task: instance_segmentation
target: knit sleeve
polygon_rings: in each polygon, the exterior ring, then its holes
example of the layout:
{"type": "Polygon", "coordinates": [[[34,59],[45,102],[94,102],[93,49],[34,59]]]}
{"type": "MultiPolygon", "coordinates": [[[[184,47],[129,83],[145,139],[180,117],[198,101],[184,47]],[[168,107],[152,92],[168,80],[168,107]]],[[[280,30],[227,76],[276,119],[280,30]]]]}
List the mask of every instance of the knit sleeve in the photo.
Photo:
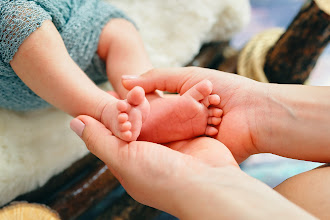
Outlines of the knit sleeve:
{"type": "Polygon", "coordinates": [[[27,37],[42,25],[45,20],[51,20],[51,16],[42,8],[32,1],[26,0],[1,0],[0,3],[0,52],[1,60],[5,63],[9,63],[13,58],[19,47],[27,37]]]}

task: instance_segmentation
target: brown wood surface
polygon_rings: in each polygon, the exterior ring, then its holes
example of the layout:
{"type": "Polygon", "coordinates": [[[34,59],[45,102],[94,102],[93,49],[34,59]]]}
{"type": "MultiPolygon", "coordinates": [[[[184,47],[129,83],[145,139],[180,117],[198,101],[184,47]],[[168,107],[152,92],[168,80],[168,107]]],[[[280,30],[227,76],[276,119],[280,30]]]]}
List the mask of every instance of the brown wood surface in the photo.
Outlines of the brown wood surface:
{"type": "MultiPolygon", "coordinates": [[[[15,201],[20,201],[37,202],[42,204],[46,204],[60,215],[61,219],[84,219],[84,213],[86,213],[97,206],[106,206],[108,201],[101,201],[112,193],[111,192],[119,185],[119,183],[106,167],[103,162],[90,153],[83,158],[79,160],[61,173],[50,179],[43,187],[16,198],[15,201]]],[[[126,193],[119,197],[115,202],[99,213],[93,214],[99,219],[152,219],[161,213],[161,211],[143,205],[137,202],[126,193]]]]}
{"type": "Polygon", "coordinates": [[[83,179],[78,183],[63,191],[57,194],[49,204],[47,204],[49,207],[58,212],[62,219],[74,219],[83,213],[91,207],[102,200],[105,196],[109,194],[113,189],[119,185],[119,183],[116,179],[111,173],[108,169],[106,165],[102,163],[91,172],[83,179]]]}
{"type": "Polygon", "coordinates": [[[137,202],[126,193],[124,193],[124,195],[113,205],[107,209],[95,219],[98,220],[136,220],[140,219],[147,220],[151,220],[153,219],[161,213],[162,212],[158,210],[141,204],[137,202]]]}
{"type": "Polygon", "coordinates": [[[222,71],[233,73],[236,73],[238,57],[239,51],[236,50],[230,46],[228,41],[225,41],[221,42],[215,42],[204,44],[201,48],[197,56],[194,57],[192,61],[187,64],[186,66],[193,66],[207,68],[216,69],[222,71]]]}
{"type": "MultiPolygon", "coordinates": [[[[319,7],[318,3],[312,0],[308,0],[285,32],[274,46],[268,53],[266,57],[266,62],[264,68],[265,74],[270,82],[279,83],[295,83],[300,84],[305,82],[316,63],[316,61],[327,45],[330,39],[330,15],[319,7]]],[[[330,1],[329,1],[324,4],[330,4],[330,1]]]]}
{"type": "Polygon", "coordinates": [[[223,59],[218,63],[216,68],[217,70],[232,73],[237,73],[237,65],[238,61],[239,51],[233,48],[228,45],[229,46],[225,48],[222,55],[223,59]]]}
{"type": "Polygon", "coordinates": [[[58,214],[45,205],[32,203],[22,202],[14,202],[9,205],[1,209],[0,210],[0,219],[3,220],[29,220],[33,219],[44,220],[60,220],[58,214]]]}
{"type": "Polygon", "coordinates": [[[223,57],[224,52],[229,46],[229,42],[227,41],[225,42],[213,42],[205,44],[202,46],[198,54],[194,57],[192,61],[187,64],[186,66],[195,66],[200,67],[211,68],[216,69],[218,64],[224,61],[226,57],[223,57]]]}
{"type": "Polygon", "coordinates": [[[22,195],[16,198],[15,201],[26,201],[36,203],[45,203],[59,192],[67,188],[83,179],[90,172],[103,163],[103,162],[93,155],[89,153],[89,154],[74,163],[68,168],[62,172],[54,176],[43,186],[39,188],[28,193],[22,195]]]}

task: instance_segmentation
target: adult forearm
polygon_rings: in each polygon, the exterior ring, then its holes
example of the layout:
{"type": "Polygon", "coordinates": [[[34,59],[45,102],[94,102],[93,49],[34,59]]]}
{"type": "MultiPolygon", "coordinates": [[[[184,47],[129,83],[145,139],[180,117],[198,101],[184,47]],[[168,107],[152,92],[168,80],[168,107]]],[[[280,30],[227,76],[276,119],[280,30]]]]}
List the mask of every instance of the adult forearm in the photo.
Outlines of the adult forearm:
{"type": "Polygon", "coordinates": [[[182,202],[179,206],[178,218],[182,219],[259,219],[315,219],[311,215],[286,199],[265,184],[245,174],[239,168],[227,166],[227,167],[205,170],[202,174],[191,176],[191,180],[183,192],[182,202]]]}
{"type": "Polygon", "coordinates": [[[329,112],[330,108],[330,87],[318,87],[298,85],[289,85],[265,84],[265,91],[267,91],[266,102],[260,104],[256,109],[257,127],[256,125],[254,133],[257,148],[262,152],[268,152],[288,157],[300,159],[324,162],[330,162],[330,116],[329,112]]]}

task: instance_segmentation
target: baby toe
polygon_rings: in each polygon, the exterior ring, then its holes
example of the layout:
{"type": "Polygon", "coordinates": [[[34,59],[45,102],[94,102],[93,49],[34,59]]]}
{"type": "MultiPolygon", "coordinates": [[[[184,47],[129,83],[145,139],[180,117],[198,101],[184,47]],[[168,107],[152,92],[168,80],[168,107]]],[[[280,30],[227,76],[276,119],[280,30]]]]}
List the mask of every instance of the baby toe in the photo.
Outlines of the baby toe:
{"type": "Polygon", "coordinates": [[[220,96],[216,94],[211,94],[213,95],[208,96],[208,98],[210,105],[219,105],[220,103],[220,96]]]}
{"type": "Polygon", "coordinates": [[[132,132],[130,131],[125,131],[124,133],[123,131],[121,135],[123,140],[127,141],[131,141],[132,136],[132,132]]]}
{"type": "Polygon", "coordinates": [[[222,118],[214,117],[209,117],[208,120],[208,124],[213,125],[219,125],[221,122],[222,118]]]}
{"type": "Polygon", "coordinates": [[[208,113],[209,117],[221,117],[223,113],[223,110],[218,108],[209,108],[208,113]]]}
{"type": "Polygon", "coordinates": [[[206,107],[209,107],[211,105],[219,105],[220,103],[220,97],[218,95],[214,94],[208,96],[204,99],[203,99],[201,103],[206,107]]]}
{"type": "Polygon", "coordinates": [[[132,126],[130,122],[128,121],[124,122],[126,123],[120,124],[120,130],[121,132],[125,132],[130,130],[132,126]]]}
{"type": "Polygon", "coordinates": [[[132,105],[136,105],[134,106],[140,105],[143,101],[144,103],[145,97],[145,93],[143,89],[143,88],[136,86],[138,87],[135,87],[130,91],[129,92],[127,95],[127,102],[132,105]]]}
{"type": "Polygon", "coordinates": [[[194,99],[198,101],[200,101],[204,99],[209,95],[211,94],[213,87],[212,83],[208,80],[203,80],[195,85],[182,95],[185,96],[190,96],[194,99]]]}
{"type": "Polygon", "coordinates": [[[206,129],[205,134],[208,136],[214,136],[218,133],[218,129],[216,129],[216,128],[211,126],[207,126],[206,129]]]}
{"type": "Polygon", "coordinates": [[[128,119],[128,114],[124,113],[120,113],[118,116],[118,121],[119,123],[123,123],[127,121],[128,119]]]}
{"type": "Polygon", "coordinates": [[[206,107],[208,108],[210,106],[210,102],[208,97],[210,96],[206,97],[207,98],[203,99],[201,103],[206,107]]]}
{"type": "Polygon", "coordinates": [[[129,106],[129,105],[126,101],[122,100],[119,100],[117,103],[117,108],[119,112],[126,112],[128,110],[129,106]]]}

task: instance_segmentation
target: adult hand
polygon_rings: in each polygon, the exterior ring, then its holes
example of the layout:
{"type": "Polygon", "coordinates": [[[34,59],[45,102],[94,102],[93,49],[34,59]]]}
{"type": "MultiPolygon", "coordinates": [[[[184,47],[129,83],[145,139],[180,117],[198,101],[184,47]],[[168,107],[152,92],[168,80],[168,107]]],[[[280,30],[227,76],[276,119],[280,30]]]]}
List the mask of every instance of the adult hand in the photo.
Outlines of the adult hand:
{"type": "Polygon", "coordinates": [[[173,143],[167,147],[154,143],[138,141],[127,143],[117,138],[98,121],[88,116],[80,116],[71,122],[71,127],[84,141],[89,150],[105,162],[111,171],[118,179],[122,185],[133,198],[142,203],[167,212],[182,219],[231,219],[254,218],[259,217],[260,219],[269,218],[271,213],[274,218],[279,216],[294,217],[301,219],[310,217],[307,213],[285,199],[266,185],[248,176],[242,172],[228,149],[217,140],[205,137],[173,143]]]}
{"type": "Polygon", "coordinates": [[[256,146],[257,137],[255,137],[255,131],[256,123],[259,119],[255,114],[255,109],[259,101],[259,97],[265,94],[258,82],[242,77],[236,75],[208,69],[189,67],[187,68],[163,69],[154,69],[137,78],[131,77],[123,78],[123,84],[127,89],[131,89],[135,86],[138,85],[145,89],[146,93],[152,92],[156,89],[183,94],[189,89],[197,83],[205,79],[210,80],[214,85],[213,93],[218,94],[221,98],[220,107],[224,112],[218,135],[216,138],[226,145],[232,152],[236,160],[240,163],[252,154],[261,152],[256,146]]]}
{"type": "Polygon", "coordinates": [[[138,201],[142,203],[165,211],[178,216],[185,215],[181,212],[189,211],[182,206],[186,206],[191,202],[198,203],[198,194],[189,194],[205,179],[199,177],[196,173],[215,167],[229,166],[233,170],[240,170],[230,151],[221,143],[214,139],[205,137],[173,143],[168,147],[148,142],[139,142],[137,141],[128,143],[121,140],[116,137],[102,124],[96,120],[88,116],[81,116],[72,120],[71,125],[72,129],[82,138],[90,151],[106,163],[111,171],[116,177],[131,196],[138,201]]]}
{"type": "Polygon", "coordinates": [[[138,85],[144,88],[147,93],[156,89],[183,93],[197,83],[205,79],[210,80],[214,86],[213,93],[218,94],[221,98],[220,106],[223,110],[223,118],[219,128],[219,132],[216,138],[229,148],[239,163],[252,154],[259,153],[272,153],[291,158],[323,162],[330,162],[330,138],[329,134],[330,124],[330,116],[328,112],[330,105],[330,87],[322,87],[298,85],[285,85],[257,82],[244,77],[219,71],[194,67],[166,69],[154,69],[137,78],[123,77],[123,84],[128,90],[138,85]]]}

